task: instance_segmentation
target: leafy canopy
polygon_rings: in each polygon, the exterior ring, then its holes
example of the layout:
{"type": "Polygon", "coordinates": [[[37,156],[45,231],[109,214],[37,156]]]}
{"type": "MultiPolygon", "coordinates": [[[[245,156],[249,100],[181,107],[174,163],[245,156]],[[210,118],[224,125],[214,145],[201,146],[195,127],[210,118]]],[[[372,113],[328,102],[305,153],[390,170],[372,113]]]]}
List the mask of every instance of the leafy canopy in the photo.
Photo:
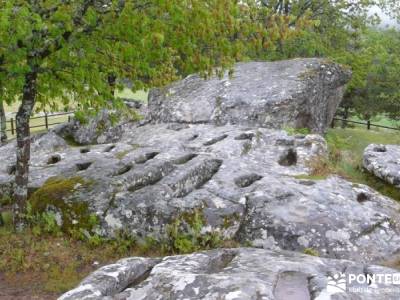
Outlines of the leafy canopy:
{"type": "Polygon", "coordinates": [[[291,16],[292,20],[298,21],[302,16],[307,16],[308,26],[303,26],[291,37],[278,42],[261,56],[265,59],[284,59],[296,57],[327,57],[350,67],[353,73],[352,79],[348,86],[343,105],[346,110],[350,109],[364,119],[368,119],[375,115],[383,113],[393,118],[400,118],[400,100],[396,78],[399,78],[400,67],[399,62],[399,42],[400,34],[394,30],[386,30],[372,29],[379,21],[379,16],[371,15],[370,10],[373,5],[379,6],[387,13],[395,17],[400,17],[400,2],[396,0],[321,0],[315,1],[293,0],[263,0],[263,5],[267,7],[272,15],[291,16]]]}
{"type": "MultiPolygon", "coordinates": [[[[36,86],[36,106],[38,110],[49,106],[52,110],[67,109],[75,102],[82,109],[108,107],[114,94],[109,81],[110,76],[132,80],[134,90],[163,85],[186,74],[200,72],[204,75],[210,75],[230,66],[237,60],[245,59],[246,53],[259,51],[264,46],[262,42],[269,40],[268,32],[260,22],[254,22],[254,18],[264,12],[254,0],[243,1],[239,4],[232,0],[144,0],[140,1],[106,0],[78,0],[74,1],[62,0],[40,0],[36,1],[16,0],[0,0],[0,96],[9,104],[21,99],[27,76],[32,73],[37,74],[36,86]]],[[[121,101],[114,100],[111,104],[117,108],[121,105],[121,101]]],[[[123,88],[118,83],[117,88],[123,88]]]]}

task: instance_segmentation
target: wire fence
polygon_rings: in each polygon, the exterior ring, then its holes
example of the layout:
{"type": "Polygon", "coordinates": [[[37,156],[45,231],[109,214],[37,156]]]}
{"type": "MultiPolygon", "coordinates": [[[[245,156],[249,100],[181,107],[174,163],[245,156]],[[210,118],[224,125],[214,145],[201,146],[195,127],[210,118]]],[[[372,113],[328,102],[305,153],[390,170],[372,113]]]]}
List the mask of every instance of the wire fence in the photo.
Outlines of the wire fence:
{"type": "MultiPolygon", "coordinates": [[[[30,118],[30,125],[31,123],[30,129],[33,129],[35,131],[48,130],[54,126],[71,120],[71,116],[73,115],[73,112],[67,112],[63,113],[55,113],[51,114],[45,113],[41,116],[35,116],[30,118]]],[[[15,118],[11,118],[6,120],[7,127],[6,132],[9,133],[13,136],[16,134],[16,122],[15,118]]]]}
{"type": "Polygon", "coordinates": [[[372,127],[381,128],[387,129],[400,131],[400,128],[392,127],[376,124],[371,123],[371,121],[364,122],[348,120],[349,119],[337,118],[335,117],[332,122],[331,126],[333,129],[337,125],[337,121],[342,121],[341,126],[345,128],[345,126],[346,128],[348,123],[353,124],[361,125],[366,126],[367,131],[368,130],[371,130],[372,127]]]}

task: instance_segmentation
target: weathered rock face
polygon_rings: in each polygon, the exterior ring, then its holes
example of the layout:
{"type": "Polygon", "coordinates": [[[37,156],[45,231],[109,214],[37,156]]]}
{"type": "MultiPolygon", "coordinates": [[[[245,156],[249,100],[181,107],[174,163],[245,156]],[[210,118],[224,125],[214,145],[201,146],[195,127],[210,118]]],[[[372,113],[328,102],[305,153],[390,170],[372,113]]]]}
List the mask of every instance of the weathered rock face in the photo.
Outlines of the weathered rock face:
{"type": "MultiPolygon", "coordinates": [[[[312,249],[324,257],[353,259],[358,261],[379,262],[396,254],[400,249],[400,204],[377,193],[365,186],[352,184],[335,176],[322,180],[301,179],[296,176],[308,174],[307,161],[326,153],[326,144],[322,137],[316,135],[300,136],[288,136],[285,132],[261,128],[249,128],[233,125],[217,127],[210,125],[165,124],[139,126],[132,124],[125,127],[120,141],[114,144],[73,147],[63,144],[61,139],[52,133],[41,137],[34,142],[31,166],[30,186],[32,190],[39,188],[51,177],[58,176],[83,178],[91,182],[90,186],[77,186],[73,193],[66,196],[65,201],[87,203],[91,213],[97,214],[101,221],[100,235],[112,236],[116,231],[123,230],[139,238],[151,236],[161,238],[165,235],[167,226],[184,215],[199,212],[204,220],[203,232],[216,233],[227,239],[235,239],[243,243],[248,242],[257,247],[301,251],[312,249]],[[46,140],[46,148],[39,147],[42,140],[46,140]]],[[[8,175],[6,167],[1,166],[2,181],[0,185],[7,186],[13,181],[13,175],[8,175]]],[[[3,161],[12,161],[14,153],[0,151],[3,161]]]]}
{"type": "MultiPolygon", "coordinates": [[[[130,258],[106,267],[91,275],[75,290],[65,295],[64,299],[274,299],[282,300],[327,299],[333,292],[327,288],[327,275],[336,273],[387,274],[395,271],[365,264],[398,260],[400,251],[400,204],[379,194],[366,186],[354,184],[335,176],[320,180],[309,178],[308,162],[328,153],[325,140],[319,135],[301,135],[289,136],[286,132],[265,127],[278,128],[284,126],[307,127],[321,133],[330,122],[349,75],[336,65],[315,59],[307,59],[272,63],[238,64],[234,78],[202,80],[194,75],[166,89],[152,91],[147,119],[153,122],[119,124],[113,128],[106,113],[101,115],[86,126],[74,123],[33,139],[29,187],[44,194],[53,191],[50,196],[37,198],[51,201],[39,205],[57,213],[64,224],[67,220],[57,202],[68,208],[81,203],[89,213],[96,214],[101,222],[96,233],[111,237],[121,230],[140,239],[148,237],[164,239],[169,225],[179,222],[181,230],[190,231],[190,219],[195,213],[203,223],[201,234],[214,234],[262,249],[217,250],[204,253],[160,259],[130,258]],[[76,147],[66,143],[62,137],[71,137],[80,144],[96,144],[76,147]],[[317,258],[283,250],[316,253],[324,258],[317,258]],[[69,178],[68,184],[52,177],[69,178]],[[53,189],[62,185],[65,194],[53,189]],[[333,260],[338,258],[356,261],[333,260]]],[[[12,192],[15,168],[14,142],[0,148],[0,195],[12,192]]],[[[373,294],[340,293],[333,299],[400,299],[393,290],[384,290],[380,298],[373,294]]],[[[74,212],[68,222],[79,225],[81,219],[74,212]]]]}
{"type": "Polygon", "coordinates": [[[282,128],[286,126],[298,128],[308,128],[315,132],[321,133],[330,125],[335,112],[342,99],[344,88],[350,77],[350,72],[333,63],[318,59],[297,59],[288,61],[240,63],[236,65],[233,77],[215,78],[204,80],[197,75],[190,76],[165,88],[152,90],[149,96],[150,119],[156,122],[207,123],[219,125],[230,124],[236,124],[274,128],[282,128]]]}
{"type": "Polygon", "coordinates": [[[363,164],[366,169],[373,174],[378,177],[399,188],[400,188],[400,145],[381,145],[371,144],[365,149],[363,159],[363,164]]]}
{"type": "Polygon", "coordinates": [[[332,276],[341,274],[347,278],[352,274],[389,274],[393,274],[398,271],[388,268],[362,264],[344,260],[324,259],[292,252],[280,251],[271,251],[256,249],[240,248],[209,251],[189,255],[168,257],[161,259],[130,258],[102,268],[89,276],[75,289],[63,295],[59,300],[102,299],[129,299],[134,300],[143,299],[205,299],[209,300],[226,299],[250,300],[255,299],[298,300],[353,299],[374,300],[379,299],[396,300],[400,298],[400,293],[393,285],[387,284],[368,285],[347,281],[347,291],[345,278],[336,287],[332,281],[332,276]]]}
{"type": "MultiPolygon", "coordinates": [[[[123,125],[132,121],[133,117],[126,114],[117,114],[114,112],[107,110],[103,110],[94,117],[89,119],[87,123],[82,124],[79,120],[73,118],[70,122],[57,126],[53,131],[57,134],[67,139],[72,142],[80,145],[101,144],[111,143],[120,140],[123,133],[123,125]]],[[[137,101],[126,102],[128,108],[136,109],[144,112],[143,108],[143,104],[137,101]]]]}
{"type": "MultiPolygon", "coordinates": [[[[11,195],[14,183],[14,177],[16,169],[16,157],[15,155],[16,141],[14,140],[0,148],[0,198],[4,195],[11,195]]],[[[44,154],[49,159],[54,152],[65,150],[68,146],[65,140],[57,135],[53,131],[46,134],[39,134],[31,136],[31,152],[33,156],[38,155],[38,159],[42,159],[44,154]]],[[[29,186],[31,188],[36,188],[41,186],[44,182],[40,181],[38,182],[31,182],[29,186]]],[[[50,174],[60,174],[57,172],[50,172],[48,176],[53,176],[50,174]]],[[[36,166],[31,165],[33,170],[36,166]]]]}

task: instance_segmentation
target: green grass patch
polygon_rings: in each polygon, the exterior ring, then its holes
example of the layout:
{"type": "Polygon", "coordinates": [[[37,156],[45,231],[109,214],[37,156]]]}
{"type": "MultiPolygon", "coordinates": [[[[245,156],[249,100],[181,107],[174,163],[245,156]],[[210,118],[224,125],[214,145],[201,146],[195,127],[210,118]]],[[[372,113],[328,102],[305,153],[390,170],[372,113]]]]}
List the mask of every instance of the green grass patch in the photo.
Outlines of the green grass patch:
{"type": "Polygon", "coordinates": [[[387,130],[383,131],[376,131],[357,128],[353,128],[341,129],[337,128],[328,131],[326,138],[329,148],[329,160],[317,162],[317,165],[329,169],[331,173],[335,173],[353,182],[368,185],[381,193],[396,200],[400,201],[400,190],[378,178],[363,169],[362,162],[364,149],[370,144],[396,144],[400,145],[400,132],[387,130]]]}
{"type": "Polygon", "coordinates": [[[309,175],[303,174],[305,175],[298,175],[293,177],[300,180],[323,180],[327,178],[327,176],[321,175],[309,175]]]}
{"type": "MultiPolygon", "coordinates": [[[[397,121],[389,118],[384,115],[380,115],[376,116],[371,119],[371,123],[373,124],[390,127],[396,128],[400,128],[400,121],[397,121]]],[[[366,123],[368,121],[358,118],[360,117],[354,116],[349,119],[349,120],[354,121],[362,122],[366,123]]],[[[361,126],[365,126],[363,127],[366,128],[366,125],[356,125],[357,127],[361,126]]],[[[351,123],[348,124],[351,125],[351,123]]]]}
{"type": "Polygon", "coordinates": [[[132,92],[129,88],[128,90],[127,88],[122,91],[117,91],[115,96],[128,99],[140,100],[139,101],[147,102],[148,96],[148,92],[146,91],[142,91],[132,92]]]}

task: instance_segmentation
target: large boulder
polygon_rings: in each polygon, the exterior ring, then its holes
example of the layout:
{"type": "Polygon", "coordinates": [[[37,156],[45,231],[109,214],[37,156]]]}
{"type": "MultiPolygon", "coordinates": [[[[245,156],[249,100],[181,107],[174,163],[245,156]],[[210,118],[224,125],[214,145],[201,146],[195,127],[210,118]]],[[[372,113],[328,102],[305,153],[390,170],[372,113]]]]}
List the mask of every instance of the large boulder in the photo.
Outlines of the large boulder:
{"type": "Polygon", "coordinates": [[[379,178],[399,188],[400,188],[400,145],[383,145],[371,144],[365,149],[363,157],[363,162],[364,168],[379,178]]]}
{"type": "Polygon", "coordinates": [[[292,252],[280,251],[271,251],[256,249],[241,248],[209,251],[188,255],[167,257],[163,259],[128,258],[102,268],[90,275],[75,289],[64,294],[58,300],[103,299],[113,299],[144,300],[167,299],[247,300],[257,299],[276,300],[306,300],[313,299],[318,300],[337,299],[360,300],[398,300],[400,295],[397,285],[392,285],[390,280],[396,279],[397,270],[379,266],[362,264],[344,260],[324,259],[292,252]],[[367,280],[367,276],[374,279],[367,280]],[[359,280],[354,280],[355,275],[359,280]]]}
{"type": "Polygon", "coordinates": [[[206,123],[219,125],[230,124],[238,124],[274,128],[292,127],[297,128],[308,128],[315,132],[321,133],[330,125],[338,106],[342,99],[345,84],[350,80],[350,72],[336,64],[322,59],[295,59],[286,61],[270,62],[256,62],[240,63],[235,66],[233,76],[226,75],[222,78],[215,77],[205,80],[198,75],[192,75],[165,88],[151,90],[149,97],[149,119],[155,122],[206,123]]]}
{"type": "Polygon", "coordinates": [[[97,113],[97,115],[90,117],[85,120],[80,120],[76,118],[72,118],[70,122],[56,126],[52,131],[53,132],[69,141],[69,143],[80,145],[103,144],[117,142],[121,137],[126,126],[123,126],[128,123],[137,121],[142,113],[146,113],[147,105],[135,100],[130,101],[125,101],[127,108],[123,113],[118,113],[114,111],[107,110],[103,110],[97,113]]]}

